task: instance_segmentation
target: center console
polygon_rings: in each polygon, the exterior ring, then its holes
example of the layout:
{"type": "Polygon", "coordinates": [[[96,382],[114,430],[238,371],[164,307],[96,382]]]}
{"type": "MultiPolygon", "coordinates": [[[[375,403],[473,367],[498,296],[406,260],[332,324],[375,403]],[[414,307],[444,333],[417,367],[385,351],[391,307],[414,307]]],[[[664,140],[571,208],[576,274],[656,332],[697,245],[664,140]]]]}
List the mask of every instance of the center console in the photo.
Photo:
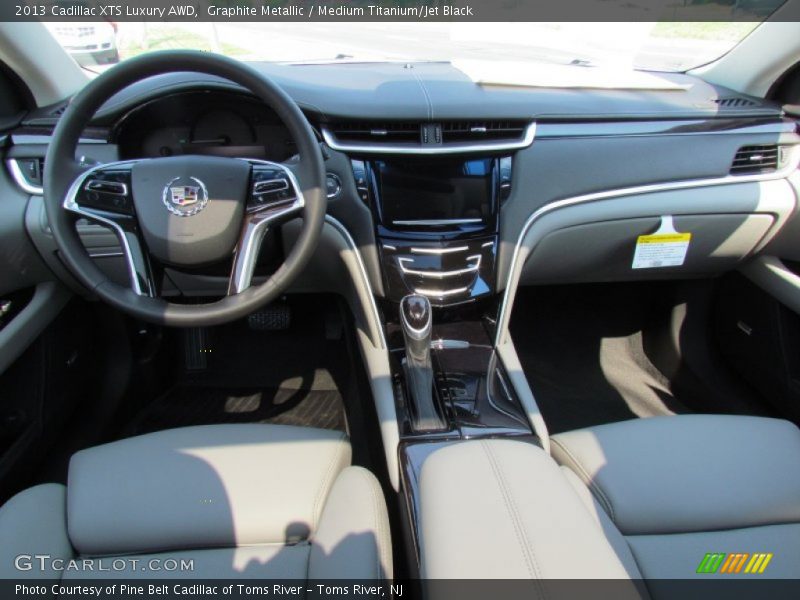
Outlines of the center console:
{"type": "Polygon", "coordinates": [[[511,191],[512,158],[507,156],[421,155],[401,154],[352,161],[357,191],[372,213],[383,276],[387,336],[394,365],[395,388],[402,433],[417,440],[426,436],[472,436],[490,431],[528,436],[531,432],[525,413],[519,407],[501,365],[496,357],[489,329],[496,305],[496,276],[495,271],[500,207],[511,191]]]}
{"type": "Polygon", "coordinates": [[[536,440],[527,415],[494,348],[493,329],[498,307],[496,264],[500,208],[511,192],[512,158],[507,156],[425,155],[400,154],[352,161],[357,192],[372,213],[384,290],[382,304],[400,436],[400,463],[411,544],[418,554],[411,560],[419,562],[419,474],[429,452],[467,439],[504,437],[531,442],[536,440]]]}
{"type": "Polygon", "coordinates": [[[410,293],[426,296],[435,307],[450,306],[493,294],[496,286],[495,273],[499,209],[511,186],[511,157],[460,158],[403,156],[376,160],[352,161],[359,195],[372,209],[387,299],[397,302],[410,293]]]}

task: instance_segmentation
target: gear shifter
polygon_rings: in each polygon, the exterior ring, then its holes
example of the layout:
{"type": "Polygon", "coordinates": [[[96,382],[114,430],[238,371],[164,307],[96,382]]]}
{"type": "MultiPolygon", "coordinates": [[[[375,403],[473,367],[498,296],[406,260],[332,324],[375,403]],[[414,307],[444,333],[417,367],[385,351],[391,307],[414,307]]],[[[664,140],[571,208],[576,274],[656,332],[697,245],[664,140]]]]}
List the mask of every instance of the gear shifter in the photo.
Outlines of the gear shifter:
{"type": "Polygon", "coordinates": [[[400,301],[400,320],[405,341],[406,355],[404,366],[412,408],[412,426],[415,431],[441,430],[447,428],[436,408],[434,400],[434,390],[433,371],[430,352],[432,329],[432,309],[428,299],[420,295],[407,295],[400,301]]]}

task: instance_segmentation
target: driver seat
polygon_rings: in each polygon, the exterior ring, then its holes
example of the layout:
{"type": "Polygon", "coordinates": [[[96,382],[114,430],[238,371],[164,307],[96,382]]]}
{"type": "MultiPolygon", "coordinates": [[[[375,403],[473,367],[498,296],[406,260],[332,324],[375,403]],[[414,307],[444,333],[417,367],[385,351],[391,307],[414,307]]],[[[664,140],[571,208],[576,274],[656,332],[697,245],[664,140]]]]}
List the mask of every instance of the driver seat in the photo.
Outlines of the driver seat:
{"type": "Polygon", "coordinates": [[[387,511],[380,484],[368,470],[350,465],[351,447],[345,433],[293,426],[258,424],[232,424],[180,428],[138,436],[80,451],[70,459],[68,485],[42,484],[20,492],[0,508],[0,578],[136,577],[330,579],[391,579],[392,557],[387,511]],[[49,555],[43,562],[35,557],[49,555]]]}

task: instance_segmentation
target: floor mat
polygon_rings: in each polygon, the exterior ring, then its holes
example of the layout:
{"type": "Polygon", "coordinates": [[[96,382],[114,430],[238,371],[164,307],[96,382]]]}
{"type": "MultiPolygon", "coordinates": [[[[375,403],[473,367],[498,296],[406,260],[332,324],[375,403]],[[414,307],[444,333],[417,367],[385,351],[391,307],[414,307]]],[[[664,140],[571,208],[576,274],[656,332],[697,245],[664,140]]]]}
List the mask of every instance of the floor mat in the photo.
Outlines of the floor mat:
{"type": "Polygon", "coordinates": [[[268,389],[233,389],[196,387],[182,385],[175,388],[151,404],[132,426],[130,435],[186,426],[225,423],[271,423],[339,430],[345,430],[345,415],[343,399],[336,390],[268,389]]]}
{"type": "Polygon", "coordinates": [[[291,322],[287,329],[278,331],[252,330],[246,319],[204,330],[204,343],[200,345],[186,341],[193,336],[183,335],[174,349],[177,356],[190,352],[203,351],[202,368],[179,370],[167,392],[142,408],[123,436],[183,426],[223,423],[274,423],[339,430],[346,430],[345,406],[342,393],[350,393],[348,352],[342,333],[336,334],[335,319],[336,300],[327,297],[301,296],[291,300],[291,322]]]}
{"type": "Polygon", "coordinates": [[[690,412],[672,393],[669,382],[648,360],[642,346],[642,329],[648,318],[651,289],[628,286],[613,288],[609,286],[564,286],[548,288],[532,288],[522,291],[515,302],[510,330],[525,374],[550,432],[555,433],[606,423],[642,417],[690,412]]]}

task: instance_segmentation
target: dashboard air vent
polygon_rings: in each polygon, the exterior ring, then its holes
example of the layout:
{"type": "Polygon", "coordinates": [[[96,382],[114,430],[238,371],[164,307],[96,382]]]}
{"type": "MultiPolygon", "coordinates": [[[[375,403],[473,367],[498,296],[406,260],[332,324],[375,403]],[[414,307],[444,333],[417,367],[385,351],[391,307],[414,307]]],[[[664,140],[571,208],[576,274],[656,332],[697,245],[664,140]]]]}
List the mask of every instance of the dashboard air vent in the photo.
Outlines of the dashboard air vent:
{"type": "Polygon", "coordinates": [[[484,140],[506,140],[513,141],[521,139],[524,135],[528,123],[523,121],[509,120],[490,120],[488,121],[455,121],[442,123],[442,139],[444,143],[455,142],[474,142],[484,140]]]}
{"type": "Polygon", "coordinates": [[[719,106],[725,108],[732,108],[736,109],[741,108],[747,108],[757,106],[756,102],[747,98],[735,96],[731,97],[716,98],[712,100],[719,106]]]}
{"type": "Polygon", "coordinates": [[[777,170],[778,162],[778,147],[774,144],[767,145],[754,145],[741,147],[737,152],[734,158],[730,171],[731,174],[738,175],[769,172],[777,170]]]}
{"type": "Polygon", "coordinates": [[[347,152],[398,154],[442,154],[468,152],[507,151],[527,147],[532,143],[536,124],[529,121],[502,119],[488,120],[410,121],[380,121],[362,120],[340,121],[320,125],[323,138],[332,149],[347,152]]]}
{"type": "Polygon", "coordinates": [[[333,123],[330,128],[339,140],[345,142],[371,142],[394,143],[417,143],[420,138],[420,124],[411,122],[382,122],[360,121],[333,123]]]}

